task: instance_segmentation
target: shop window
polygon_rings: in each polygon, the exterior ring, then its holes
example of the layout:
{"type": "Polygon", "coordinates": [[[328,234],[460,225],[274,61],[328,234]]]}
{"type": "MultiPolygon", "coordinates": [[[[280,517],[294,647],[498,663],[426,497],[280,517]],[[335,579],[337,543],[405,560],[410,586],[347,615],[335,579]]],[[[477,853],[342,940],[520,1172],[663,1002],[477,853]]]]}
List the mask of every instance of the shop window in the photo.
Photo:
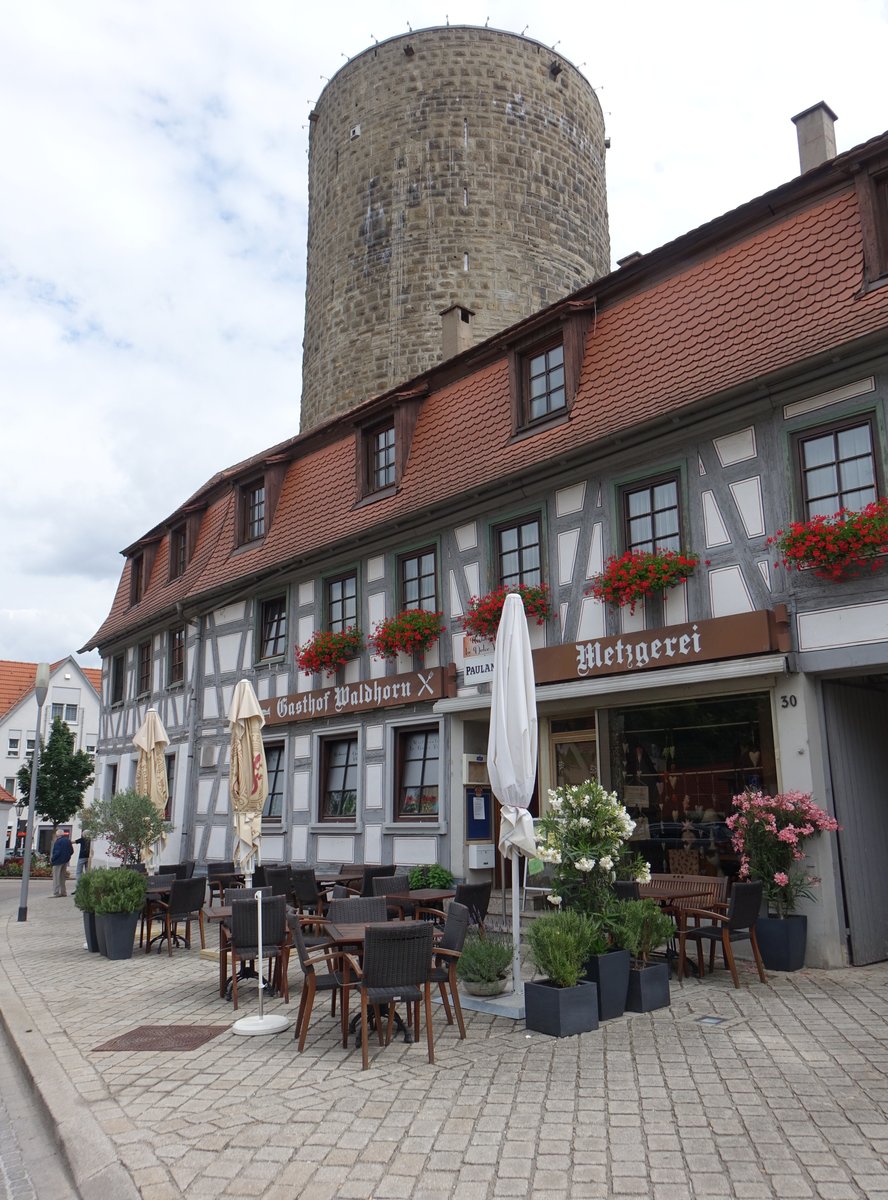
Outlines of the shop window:
{"type": "Polygon", "coordinates": [[[499,527],[495,530],[498,583],[503,586],[515,586],[520,585],[537,586],[542,583],[541,560],[541,527],[539,517],[534,517],[512,525],[499,527]]]}
{"type": "Polygon", "coordinates": [[[772,791],[778,788],[769,696],[762,694],[725,697],[610,711],[608,715],[611,783],[636,822],[631,845],[649,861],[652,871],[735,876],[740,866],[726,822],[732,811],[732,797],[748,789],[772,791]]]}
{"type": "Polygon", "coordinates": [[[831,516],[843,508],[858,511],[879,497],[874,450],[874,433],[871,420],[858,420],[798,436],[797,443],[803,518],[807,520],[818,515],[831,516]]]}
{"type": "Polygon", "coordinates": [[[356,735],[347,737],[323,739],[321,743],[321,787],[319,819],[323,822],[354,822],[357,810],[358,740],[356,735]]]}
{"type": "Polygon", "coordinates": [[[259,660],[267,660],[284,656],[286,649],[287,627],[287,598],[285,594],[264,600],[260,603],[259,620],[259,660]]]}
{"type": "Polygon", "coordinates": [[[151,690],[152,644],[150,639],[139,644],[137,652],[137,661],[138,681],[137,694],[141,696],[148,695],[151,690]]]}
{"type": "Polygon", "coordinates": [[[328,580],[326,585],[327,597],[327,628],[333,632],[340,632],[357,625],[357,575],[352,573],[328,580]]]}
{"type": "Polygon", "coordinates": [[[122,653],[113,657],[111,665],[111,705],[118,705],[123,703],[125,690],[125,657],[122,653]]]}
{"type": "Polygon", "coordinates": [[[180,626],[170,630],[168,637],[168,686],[177,686],[184,683],[185,675],[186,631],[185,626],[180,626]]]}
{"type": "Polygon", "coordinates": [[[185,523],[174,527],[170,532],[170,553],[169,576],[171,580],[181,577],[185,571],[187,563],[187,528],[185,523]]]}
{"type": "Polygon", "coordinates": [[[436,576],[436,554],[434,549],[429,549],[403,556],[399,560],[400,610],[420,609],[432,612],[437,611],[436,576]]]}
{"type": "Polygon", "coordinates": [[[252,481],[241,486],[239,494],[239,544],[245,544],[261,539],[266,532],[266,493],[264,479],[252,481]]]}
{"type": "Polygon", "coordinates": [[[271,742],[264,745],[265,752],[268,784],[268,793],[263,810],[262,819],[267,822],[282,822],[284,803],[285,764],[285,746],[283,742],[271,742]]]}
{"type": "Polygon", "coordinates": [[[439,729],[438,724],[419,728],[414,727],[398,731],[396,737],[396,790],[395,819],[410,821],[422,820],[437,821],[439,813],[439,729]]]}
{"type": "Polygon", "coordinates": [[[669,476],[650,481],[641,486],[635,485],[622,489],[623,529],[625,548],[630,551],[651,552],[662,550],[680,551],[681,547],[681,530],[679,496],[679,481],[677,476],[669,476]]]}

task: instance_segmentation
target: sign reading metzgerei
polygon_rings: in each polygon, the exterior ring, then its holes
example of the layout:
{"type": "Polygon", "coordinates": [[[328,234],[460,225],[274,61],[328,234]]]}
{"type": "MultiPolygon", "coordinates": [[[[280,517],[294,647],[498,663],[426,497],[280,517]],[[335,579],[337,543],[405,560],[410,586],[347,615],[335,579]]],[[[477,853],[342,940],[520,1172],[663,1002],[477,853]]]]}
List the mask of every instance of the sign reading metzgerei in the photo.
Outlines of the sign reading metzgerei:
{"type": "Polygon", "coordinates": [[[310,720],[369,710],[436,700],[449,693],[452,672],[445,668],[438,667],[394,676],[335,685],[322,689],[263,700],[260,704],[266,723],[270,725],[310,720]]]}

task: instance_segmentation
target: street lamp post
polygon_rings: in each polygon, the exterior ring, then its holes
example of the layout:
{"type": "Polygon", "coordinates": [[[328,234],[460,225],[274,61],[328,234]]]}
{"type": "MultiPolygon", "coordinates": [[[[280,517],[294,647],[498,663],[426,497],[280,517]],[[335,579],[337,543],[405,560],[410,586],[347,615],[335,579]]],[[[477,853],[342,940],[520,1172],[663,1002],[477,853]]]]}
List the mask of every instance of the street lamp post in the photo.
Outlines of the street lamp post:
{"type": "Polygon", "coordinates": [[[37,717],[31,771],[28,817],[22,873],[22,882],[18,915],[18,922],[27,921],[28,893],[32,853],[33,830],[34,824],[40,740],[41,718],[42,709],[48,690],[50,675],[50,668],[48,663],[40,663],[37,667],[35,682],[35,695],[37,703],[37,717]]]}

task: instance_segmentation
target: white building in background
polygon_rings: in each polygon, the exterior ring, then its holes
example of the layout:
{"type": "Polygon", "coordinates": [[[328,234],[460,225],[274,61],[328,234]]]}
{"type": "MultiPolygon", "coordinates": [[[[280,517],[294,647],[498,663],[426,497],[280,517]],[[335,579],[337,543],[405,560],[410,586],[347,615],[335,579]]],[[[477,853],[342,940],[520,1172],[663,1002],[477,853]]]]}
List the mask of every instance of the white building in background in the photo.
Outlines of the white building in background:
{"type": "MultiPolygon", "coordinates": [[[[95,755],[99,726],[101,669],[80,667],[71,656],[51,665],[50,684],[42,711],[39,732],[37,728],[38,707],[34,687],[37,663],[0,661],[0,787],[19,801],[17,777],[20,768],[31,761],[37,735],[47,741],[56,715],[64,720],[74,734],[76,749],[95,755]]],[[[4,805],[8,812],[2,844],[12,850],[16,844],[18,813],[15,807],[4,805]]],[[[35,824],[35,849],[46,853],[51,837],[51,825],[38,819],[35,824]]],[[[84,794],[84,807],[92,802],[95,784],[91,784],[84,794]]],[[[71,823],[76,835],[78,822],[71,823]]]]}

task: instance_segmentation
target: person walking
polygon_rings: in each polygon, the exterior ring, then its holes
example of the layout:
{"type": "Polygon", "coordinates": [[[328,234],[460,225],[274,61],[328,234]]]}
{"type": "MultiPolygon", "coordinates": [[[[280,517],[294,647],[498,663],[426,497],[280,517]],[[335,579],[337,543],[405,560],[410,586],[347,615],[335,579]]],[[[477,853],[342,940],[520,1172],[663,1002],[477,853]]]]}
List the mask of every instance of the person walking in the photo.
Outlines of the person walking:
{"type": "Polygon", "coordinates": [[[78,880],[83,872],[88,866],[91,849],[91,838],[85,834],[81,834],[81,836],[73,841],[73,845],[79,845],[79,851],[75,874],[75,882],[78,880]]]}
{"type": "Polygon", "coordinates": [[[66,882],[67,868],[74,851],[68,831],[62,830],[58,834],[53,845],[50,860],[52,868],[53,884],[53,897],[63,897],[67,895],[66,882]]]}

